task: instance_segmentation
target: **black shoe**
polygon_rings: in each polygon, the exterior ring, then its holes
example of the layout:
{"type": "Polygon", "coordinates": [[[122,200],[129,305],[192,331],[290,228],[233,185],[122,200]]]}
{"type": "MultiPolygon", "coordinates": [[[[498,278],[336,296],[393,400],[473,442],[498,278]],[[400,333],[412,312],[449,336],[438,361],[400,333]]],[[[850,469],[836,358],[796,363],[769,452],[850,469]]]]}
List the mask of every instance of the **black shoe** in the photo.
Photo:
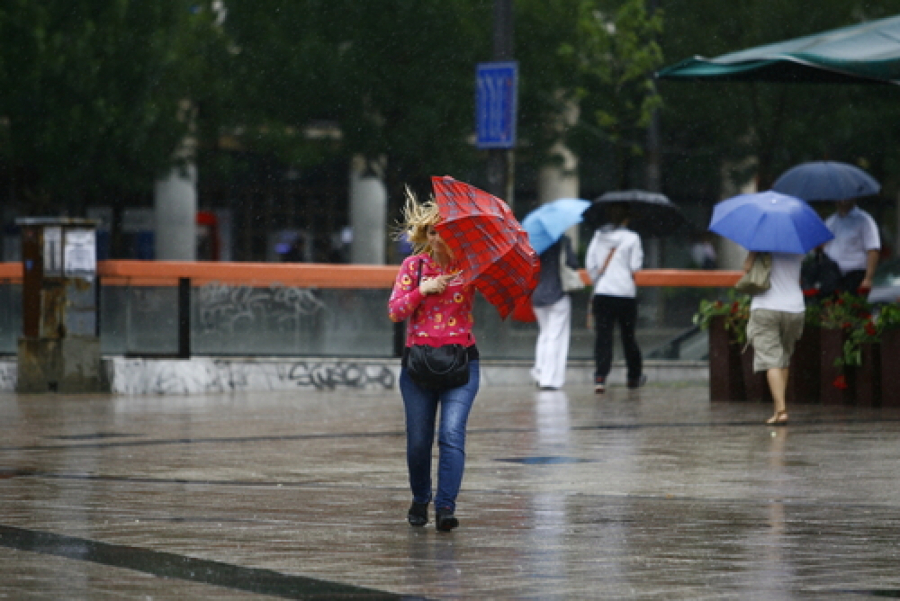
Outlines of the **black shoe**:
{"type": "Polygon", "coordinates": [[[646,374],[643,374],[636,379],[632,379],[628,380],[627,385],[628,388],[633,389],[639,388],[645,385],[647,381],[647,378],[646,374]]]}
{"type": "Polygon", "coordinates": [[[436,509],[436,529],[439,531],[450,531],[458,527],[459,523],[452,510],[444,508],[446,509],[436,509]]]}
{"type": "Polygon", "coordinates": [[[411,505],[409,509],[407,518],[410,525],[413,526],[420,527],[425,526],[428,522],[428,503],[418,503],[414,501],[411,505]]]}

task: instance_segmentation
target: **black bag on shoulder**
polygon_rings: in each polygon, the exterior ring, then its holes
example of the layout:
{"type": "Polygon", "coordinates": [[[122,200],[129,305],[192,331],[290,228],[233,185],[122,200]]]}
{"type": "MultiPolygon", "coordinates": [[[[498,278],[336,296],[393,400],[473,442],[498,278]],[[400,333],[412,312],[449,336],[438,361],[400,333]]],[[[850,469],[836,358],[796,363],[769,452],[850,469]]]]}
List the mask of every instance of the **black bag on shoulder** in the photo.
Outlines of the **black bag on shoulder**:
{"type": "Polygon", "coordinates": [[[469,380],[469,363],[468,350],[465,346],[458,344],[452,344],[435,347],[424,345],[414,345],[410,347],[407,359],[407,372],[412,380],[420,386],[430,389],[438,389],[453,388],[465,385],[469,380]]]}
{"type": "MultiPolygon", "coordinates": [[[[454,388],[467,384],[469,380],[469,360],[468,349],[460,344],[450,344],[437,347],[425,345],[412,345],[409,350],[407,361],[407,373],[414,382],[420,386],[430,389],[437,389],[454,388]]],[[[417,281],[421,281],[422,260],[418,267],[418,276],[417,281]]]]}

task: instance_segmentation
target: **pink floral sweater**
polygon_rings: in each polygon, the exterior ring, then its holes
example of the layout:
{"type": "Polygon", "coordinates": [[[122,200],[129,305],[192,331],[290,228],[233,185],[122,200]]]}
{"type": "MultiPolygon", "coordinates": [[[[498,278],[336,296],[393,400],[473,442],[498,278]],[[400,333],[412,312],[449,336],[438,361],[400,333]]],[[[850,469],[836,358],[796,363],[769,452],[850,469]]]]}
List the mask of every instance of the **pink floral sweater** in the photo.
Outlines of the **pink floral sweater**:
{"type": "Polygon", "coordinates": [[[464,285],[459,277],[451,281],[442,294],[423,295],[418,291],[418,267],[422,260],[421,279],[438,276],[445,272],[426,252],[406,258],[398,272],[388,304],[388,315],[393,322],[400,322],[408,319],[406,346],[417,344],[436,346],[450,344],[475,345],[475,339],[472,330],[474,322],[472,313],[474,294],[474,288],[470,285],[464,285]]]}

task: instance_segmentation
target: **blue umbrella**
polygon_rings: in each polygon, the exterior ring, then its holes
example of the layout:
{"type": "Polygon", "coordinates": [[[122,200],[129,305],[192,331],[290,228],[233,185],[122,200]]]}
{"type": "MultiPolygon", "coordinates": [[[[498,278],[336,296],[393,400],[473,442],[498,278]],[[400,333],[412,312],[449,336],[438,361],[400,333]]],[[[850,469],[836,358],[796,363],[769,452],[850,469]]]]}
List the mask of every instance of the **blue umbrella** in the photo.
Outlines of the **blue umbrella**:
{"type": "Polygon", "coordinates": [[[800,164],[783,173],[771,187],[775,191],[810,201],[845,200],[878,194],[881,188],[880,183],[863,170],[851,164],[831,161],[818,161],[800,164]]]}
{"type": "Polygon", "coordinates": [[[531,245],[538,254],[542,253],[559,239],[567,229],[582,221],[582,213],[592,204],[587,200],[568,198],[564,198],[547,203],[532,211],[522,220],[522,225],[528,234],[531,245]]]}
{"type": "Polygon", "coordinates": [[[804,254],[819,245],[833,239],[833,235],[815,211],[803,200],[773,191],[740,195],[721,202],[715,205],[709,229],[751,251],[804,254]]]}

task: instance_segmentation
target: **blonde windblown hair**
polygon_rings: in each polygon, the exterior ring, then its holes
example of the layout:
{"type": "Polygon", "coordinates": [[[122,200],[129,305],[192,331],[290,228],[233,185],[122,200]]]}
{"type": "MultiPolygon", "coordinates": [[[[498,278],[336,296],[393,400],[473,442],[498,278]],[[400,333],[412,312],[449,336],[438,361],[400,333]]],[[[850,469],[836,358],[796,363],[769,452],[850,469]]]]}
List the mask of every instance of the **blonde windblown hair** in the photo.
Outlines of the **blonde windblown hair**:
{"type": "Polygon", "coordinates": [[[428,227],[434,225],[440,221],[440,216],[437,204],[431,199],[423,203],[419,203],[411,189],[407,186],[405,190],[405,202],[402,211],[402,220],[398,225],[393,239],[400,240],[405,235],[413,247],[413,254],[418,254],[429,249],[427,234],[428,227]]]}

